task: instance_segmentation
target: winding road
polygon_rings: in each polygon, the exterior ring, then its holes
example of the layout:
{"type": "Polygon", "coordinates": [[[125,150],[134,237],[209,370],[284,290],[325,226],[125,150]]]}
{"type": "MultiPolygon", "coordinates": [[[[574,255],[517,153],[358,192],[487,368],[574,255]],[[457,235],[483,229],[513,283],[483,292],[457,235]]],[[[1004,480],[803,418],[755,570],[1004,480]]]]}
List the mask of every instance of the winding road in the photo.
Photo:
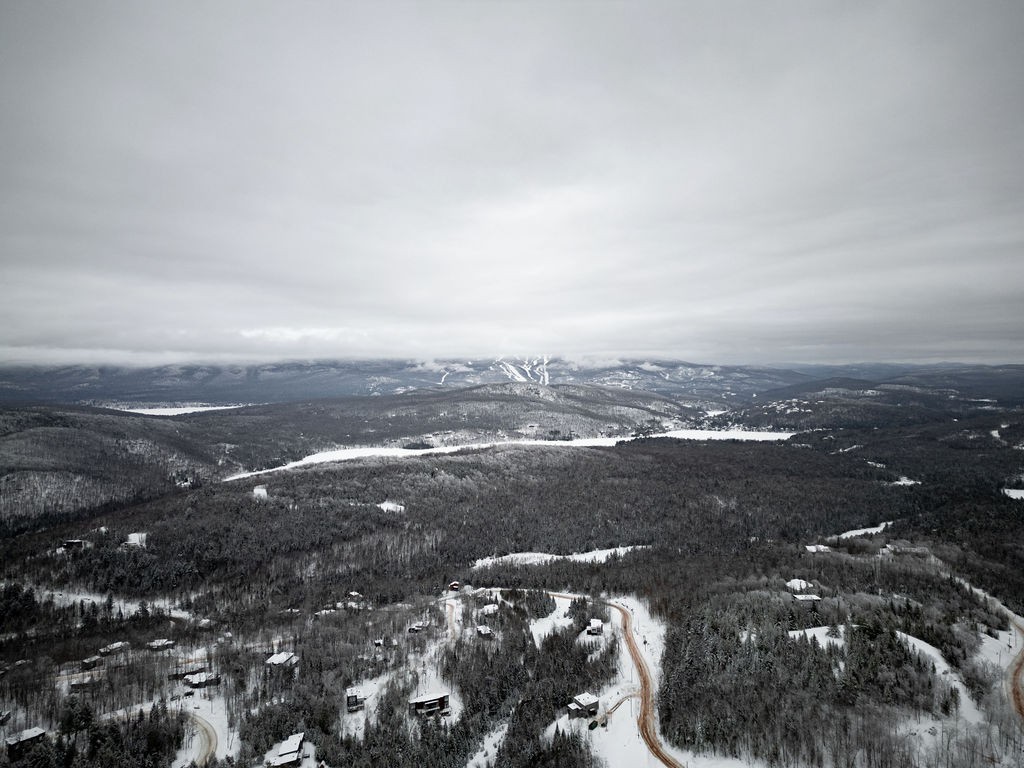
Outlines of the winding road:
{"type": "MultiPolygon", "coordinates": [[[[613,602],[602,602],[609,607],[618,612],[622,618],[623,634],[633,663],[637,671],[640,684],[640,711],[637,722],[639,733],[650,751],[661,763],[669,768],[687,768],[666,751],[658,736],[655,715],[655,700],[651,673],[636,641],[633,633],[631,612],[623,606],[613,602]]],[[[578,595],[548,592],[553,597],[575,599],[578,595]]]]}
{"type": "Polygon", "coordinates": [[[1021,640],[1021,649],[1010,665],[1009,683],[1011,690],[1011,701],[1019,717],[1024,721],[1024,625],[1012,620],[1013,625],[1016,629],[1021,640]]]}
{"type": "Polygon", "coordinates": [[[194,712],[188,712],[189,717],[196,723],[201,742],[195,762],[199,766],[205,766],[208,762],[212,760],[216,752],[218,741],[215,729],[207,720],[200,715],[194,712]]]}

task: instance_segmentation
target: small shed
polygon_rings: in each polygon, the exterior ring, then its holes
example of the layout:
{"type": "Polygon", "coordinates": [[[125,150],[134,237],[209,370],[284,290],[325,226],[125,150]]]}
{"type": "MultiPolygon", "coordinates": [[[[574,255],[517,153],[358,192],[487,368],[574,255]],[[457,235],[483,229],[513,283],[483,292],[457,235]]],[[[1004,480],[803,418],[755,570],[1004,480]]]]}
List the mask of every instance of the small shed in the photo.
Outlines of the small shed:
{"type": "Polygon", "coordinates": [[[44,729],[37,727],[32,727],[5,739],[6,750],[9,759],[13,761],[19,760],[23,756],[36,744],[42,741],[46,733],[44,729]]]}
{"type": "Polygon", "coordinates": [[[98,655],[94,655],[82,660],[80,664],[82,670],[91,670],[101,665],[103,661],[102,657],[98,655]]]}
{"type": "Polygon", "coordinates": [[[127,540],[122,545],[123,547],[132,548],[146,548],[147,544],[146,545],[148,534],[145,532],[134,532],[128,534],[127,540]]]}
{"type": "Polygon", "coordinates": [[[589,620],[590,621],[586,631],[588,635],[599,635],[603,634],[603,624],[602,620],[595,618],[589,620]]]}
{"type": "Polygon", "coordinates": [[[484,625],[480,625],[476,627],[476,632],[478,636],[484,639],[494,639],[494,634],[490,627],[484,625]]]}
{"type": "Polygon", "coordinates": [[[587,691],[574,697],[567,707],[570,719],[582,717],[593,717],[597,715],[599,710],[600,700],[595,696],[587,691]]]}
{"type": "Polygon", "coordinates": [[[414,698],[409,701],[410,712],[416,716],[425,717],[437,714],[445,715],[450,713],[450,692],[432,692],[414,698]]]}

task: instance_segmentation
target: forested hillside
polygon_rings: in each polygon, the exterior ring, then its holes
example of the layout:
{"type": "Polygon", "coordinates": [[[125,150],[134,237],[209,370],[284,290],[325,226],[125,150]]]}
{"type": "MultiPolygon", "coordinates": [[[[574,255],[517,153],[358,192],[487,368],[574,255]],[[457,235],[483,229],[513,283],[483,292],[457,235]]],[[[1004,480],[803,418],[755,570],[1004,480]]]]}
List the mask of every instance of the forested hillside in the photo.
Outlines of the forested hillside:
{"type": "MultiPolygon", "coordinates": [[[[567,700],[583,691],[620,691],[628,670],[618,627],[596,646],[587,644],[587,622],[596,615],[610,622],[604,600],[616,595],[641,600],[665,635],[658,643],[657,721],[662,738],[675,749],[742,759],[758,766],[969,766],[980,754],[1011,766],[1021,753],[1021,725],[1001,686],[1015,635],[1004,608],[968,587],[968,582],[1024,614],[1023,503],[1004,492],[1022,486],[1024,419],[1011,408],[950,414],[923,402],[912,418],[858,427],[837,409],[846,426],[810,430],[776,442],[642,438],[602,448],[566,447],[553,430],[631,430],[688,413],[660,397],[519,385],[473,390],[453,400],[434,394],[157,418],[75,409],[18,409],[5,413],[3,443],[13,479],[30,470],[45,478],[77,472],[109,487],[11,520],[0,545],[3,568],[0,709],[11,709],[19,728],[41,721],[51,734],[31,765],[61,765],[152,741],[152,765],[169,764],[168,742],[181,741],[174,708],[102,730],[95,723],[120,707],[184,696],[169,675],[197,657],[219,676],[216,692],[201,694],[236,738],[231,755],[250,765],[299,730],[330,766],[392,764],[463,766],[481,749],[499,766],[600,764],[599,744],[563,720],[567,700]],[[455,419],[495,434],[525,423],[548,429],[551,445],[503,446],[436,455],[357,459],[224,482],[241,457],[273,464],[332,440],[421,441],[455,419]],[[520,565],[514,560],[476,566],[481,558],[522,552],[575,553],[631,546],[619,556],[520,565]],[[453,696],[450,714],[424,720],[409,715],[409,700],[440,685],[453,696]],[[116,640],[133,648],[120,662],[104,662],[91,683],[80,661],[116,640]],[[347,710],[346,691],[357,684],[373,688],[367,710],[347,710]],[[181,650],[176,657],[141,650],[155,638],[170,638],[181,650]],[[296,667],[268,667],[268,655],[284,650],[295,653],[296,667]],[[561,616],[550,593],[582,596],[561,616]]],[[[593,727],[608,727],[610,700],[593,727]]]]}

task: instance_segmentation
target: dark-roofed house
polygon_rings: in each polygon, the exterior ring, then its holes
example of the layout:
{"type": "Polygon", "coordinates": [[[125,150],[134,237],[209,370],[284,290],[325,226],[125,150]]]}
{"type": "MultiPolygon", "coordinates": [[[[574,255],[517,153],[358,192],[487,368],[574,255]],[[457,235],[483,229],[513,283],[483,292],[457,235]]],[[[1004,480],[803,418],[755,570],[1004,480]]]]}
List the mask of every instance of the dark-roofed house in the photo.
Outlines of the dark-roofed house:
{"type": "Polygon", "coordinates": [[[44,729],[37,727],[33,727],[5,739],[6,750],[8,757],[12,762],[18,760],[23,756],[36,744],[42,741],[46,733],[44,729]]]}
{"type": "Polygon", "coordinates": [[[423,717],[439,714],[444,715],[450,713],[449,692],[441,692],[439,691],[425,694],[414,698],[409,701],[410,712],[415,715],[423,717]]]}
{"type": "Polygon", "coordinates": [[[355,712],[364,709],[368,696],[366,691],[360,688],[351,688],[346,691],[346,708],[349,713],[355,712]]]}

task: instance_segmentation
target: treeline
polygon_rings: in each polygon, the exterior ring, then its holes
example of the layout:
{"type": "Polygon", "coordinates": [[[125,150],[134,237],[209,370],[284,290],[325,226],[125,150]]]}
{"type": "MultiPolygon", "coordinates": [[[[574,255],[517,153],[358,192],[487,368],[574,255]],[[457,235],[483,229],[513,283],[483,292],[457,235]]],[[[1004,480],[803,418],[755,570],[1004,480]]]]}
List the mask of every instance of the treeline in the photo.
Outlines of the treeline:
{"type": "Polygon", "coordinates": [[[11,762],[6,756],[0,757],[0,765],[12,768],[109,768],[114,765],[123,768],[164,768],[170,765],[179,746],[183,741],[185,716],[180,713],[172,713],[160,702],[154,705],[147,714],[140,710],[134,715],[121,720],[97,718],[89,707],[73,697],[68,699],[60,715],[60,727],[56,738],[46,737],[40,742],[25,749],[23,753],[11,762]]]}

